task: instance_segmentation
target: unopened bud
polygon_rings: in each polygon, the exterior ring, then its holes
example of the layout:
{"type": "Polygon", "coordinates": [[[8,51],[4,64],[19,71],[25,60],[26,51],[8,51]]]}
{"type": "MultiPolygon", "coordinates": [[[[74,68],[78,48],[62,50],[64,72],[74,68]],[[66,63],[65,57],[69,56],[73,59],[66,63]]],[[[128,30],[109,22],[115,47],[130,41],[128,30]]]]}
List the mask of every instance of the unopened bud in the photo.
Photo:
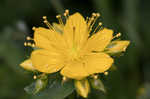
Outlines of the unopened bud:
{"type": "Polygon", "coordinates": [[[85,80],[76,80],[75,83],[75,87],[77,91],[77,93],[85,98],[87,98],[88,94],[90,91],[90,87],[87,79],[83,79],[85,80]]]}

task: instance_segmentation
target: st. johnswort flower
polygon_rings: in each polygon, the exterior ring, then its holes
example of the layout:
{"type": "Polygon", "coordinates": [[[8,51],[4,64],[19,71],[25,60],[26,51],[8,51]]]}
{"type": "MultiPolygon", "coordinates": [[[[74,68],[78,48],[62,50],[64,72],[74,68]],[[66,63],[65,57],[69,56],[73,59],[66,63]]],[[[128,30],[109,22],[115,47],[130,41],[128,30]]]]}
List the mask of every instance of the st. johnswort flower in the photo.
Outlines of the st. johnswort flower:
{"type": "Polygon", "coordinates": [[[97,18],[101,15],[97,13],[93,13],[91,17],[87,17],[86,19],[79,13],[78,12],[74,14],[69,16],[69,12],[67,9],[64,15],[66,19],[66,23],[65,21],[64,23],[60,15],[59,15],[55,17],[59,19],[59,24],[54,23],[51,25],[47,20],[46,16],[43,17],[44,21],[44,22],[48,27],[48,29],[43,27],[33,28],[34,32],[34,38],[27,37],[28,40],[33,40],[34,44],[29,43],[25,43],[25,45],[30,45],[28,46],[36,47],[37,49],[33,51],[29,59],[28,59],[21,64],[22,67],[26,69],[36,70],[40,72],[47,73],[51,73],[58,72],[65,77],[77,80],[80,80],[89,76],[92,75],[99,73],[104,73],[110,68],[114,61],[112,57],[108,54],[110,53],[119,52],[125,51],[125,50],[129,44],[129,41],[123,41],[115,40],[117,41],[113,40],[119,36],[120,36],[120,33],[114,36],[113,35],[113,30],[103,27],[101,21],[96,28],[94,28],[97,18]]]}

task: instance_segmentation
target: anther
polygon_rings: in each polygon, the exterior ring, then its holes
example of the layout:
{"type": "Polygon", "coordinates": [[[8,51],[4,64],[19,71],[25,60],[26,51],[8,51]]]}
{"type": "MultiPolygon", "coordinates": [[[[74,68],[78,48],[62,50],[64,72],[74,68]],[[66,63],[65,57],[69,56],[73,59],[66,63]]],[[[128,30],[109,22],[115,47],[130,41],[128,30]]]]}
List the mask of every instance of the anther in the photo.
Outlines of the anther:
{"type": "Polygon", "coordinates": [[[66,12],[65,14],[64,12],[64,16],[67,16],[66,12]]]}
{"type": "Polygon", "coordinates": [[[36,28],[37,27],[32,27],[32,30],[35,30],[36,28]]]}
{"type": "Polygon", "coordinates": [[[35,75],[34,74],[33,79],[37,79],[37,76],[35,75]]]}
{"type": "Polygon", "coordinates": [[[108,72],[104,72],[104,75],[107,76],[108,74],[108,72]]]}
{"type": "Polygon", "coordinates": [[[32,40],[32,38],[28,36],[25,38],[28,40],[32,40]]]}
{"type": "Polygon", "coordinates": [[[45,16],[43,16],[43,19],[46,20],[48,18],[45,16]]]}
{"type": "Polygon", "coordinates": [[[67,10],[66,8],[65,13],[68,14],[69,12],[68,8],[67,10]]]}
{"type": "Polygon", "coordinates": [[[27,46],[31,46],[32,45],[29,41],[27,44],[27,46]]]}
{"type": "Polygon", "coordinates": [[[24,42],[24,46],[27,46],[27,42],[24,42]]]}
{"type": "Polygon", "coordinates": [[[99,17],[101,15],[98,13],[96,13],[96,16],[99,17]]]}
{"type": "Polygon", "coordinates": [[[99,22],[99,26],[103,25],[102,24],[102,22],[99,22]]]}
{"type": "Polygon", "coordinates": [[[94,16],[98,15],[96,13],[92,13],[92,16],[96,17],[94,16]]]}
{"type": "Polygon", "coordinates": [[[48,21],[46,20],[42,21],[45,23],[48,23],[48,21]]]}
{"type": "Polygon", "coordinates": [[[35,44],[30,45],[33,47],[35,47],[35,44]]]}
{"type": "Polygon", "coordinates": [[[57,15],[56,17],[61,25],[64,25],[62,20],[61,15],[57,15]]]}
{"type": "Polygon", "coordinates": [[[63,78],[62,77],[63,82],[67,80],[67,79],[64,75],[63,78]]]}
{"type": "Polygon", "coordinates": [[[121,33],[119,33],[115,36],[118,37],[122,36],[121,35],[121,33]]]}
{"type": "Polygon", "coordinates": [[[98,75],[94,75],[93,78],[96,79],[98,78],[98,75]]]}
{"type": "Polygon", "coordinates": [[[121,33],[116,34],[113,38],[113,39],[116,38],[117,38],[121,36],[121,33]]]}
{"type": "Polygon", "coordinates": [[[61,16],[62,15],[57,15],[56,18],[60,18],[61,16]]]}

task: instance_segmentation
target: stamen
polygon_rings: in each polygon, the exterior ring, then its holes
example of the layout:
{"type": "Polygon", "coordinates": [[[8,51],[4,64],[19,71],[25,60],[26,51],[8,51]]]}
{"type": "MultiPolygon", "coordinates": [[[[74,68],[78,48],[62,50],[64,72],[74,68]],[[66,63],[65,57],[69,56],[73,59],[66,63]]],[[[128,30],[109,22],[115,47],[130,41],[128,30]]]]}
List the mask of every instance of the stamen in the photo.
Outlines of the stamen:
{"type": "Polygon", "coordinates": [[[35,44],[30,45],[33,47],[35,47],[35,44]]]}
{"type": "Polygon", "coordinates": [[[107,76],[108,74],[108,72],[104,72],[104,75],[107,76]]]}
{"type": "Polygon", "coordinates": [[[67,77],[63,76],[61,84],[63,84],[68,80],[67,77]]]}
{"type": "Polygon", "coordinates": [[[89,28],[94,19],[94,17],[93,17],[89,18],[89,19],[87,23],[87,24],[89,28]]]}
{"type": "Polygon", "coordinates": [[[43,16],[44,21],[43,21],[47,26],[49,29],[53,29],[54,30],[53,26],[49,23],[46,16],[43,16]]]}
{"type": "Polygon", "coordinates": [[[27,36],[26,39],[29,40],[33,40],[31,37],[27,36]]]}
{"type": "Polygon", "coordinates": [[[27,44],[27,46],[31,46],[32,45],[29,41],[27,44]]]}
{"type": "Polygon", "coordinates": [[[32,30],[35,31],[36,29],[36,27],[32,27],[32,30]]]}
{"type": "Polygon", "coordinates": [[[98,13],[95,15],[98,17],[100,17],[100,14],[98,13]]]}
{"type": "Polygon", "coordinates": [[[95,18],[96,14],[97,13],[92,13],[92,17],[93,15],[95,18]]]}
{"type": "Polygon", "coordinates": [[[101,28],[102,24],[102,22],[99,22],[98,26],[96,27],[93,33],[97,33],[95,32],[100,30],[101,29],[98,30],[98,28],[101,28]]]}
{"type": "Polygon", "coordinates": [[[86,17],[86,23],[88,23],[89,17],[86,17]]]}
{"type": "Polygon", "coordinates": [[[100,14],[98,13],[93,13],[92,16],[94,19],[89,26],[89,27],[90,33],[96,21],[100,16],[100,14]]]}
{"type": "Polygon", "coordinates": [[[24,42],[24,46],[27,46],[27,42],[24,42]]]}
{"type": "Polygon", "coordinates": [[[37,79],[37,76],[35,75],[34,74],[33,79],[37,79]]]}
{"type": "Polygon", "coordinates": [[[64,83],[67,79],[64,75],[62,79],[63,81],[64,83]]]}
{"type": "Polygon", "coordinates": [[[94,79],[98,79],[98,75],[94,75],[93,77],[94,79]]]}
{"type": "Polygon", "coordinates": [[[64,24],[62,20],[61,15],[57,15],[56,17],[61,25],[65,25],[64,24]]]}
{"type": "Polygon", "coordinates": [[[69,11],[70,10],[66,9],[64,14],[66,21],[68,19],[69,15],[69,11]]]}
{"type": "Polygon", "coordinates": [[[113,38],[113,39],[116,38],[117,38],[121,36],[121,33],[116,34],[113,38]]]}
{"type": "Polygon", "coordinates": [[[67,8],[65,11],[66,14],[69,14],[69,10],[67,8]]]}

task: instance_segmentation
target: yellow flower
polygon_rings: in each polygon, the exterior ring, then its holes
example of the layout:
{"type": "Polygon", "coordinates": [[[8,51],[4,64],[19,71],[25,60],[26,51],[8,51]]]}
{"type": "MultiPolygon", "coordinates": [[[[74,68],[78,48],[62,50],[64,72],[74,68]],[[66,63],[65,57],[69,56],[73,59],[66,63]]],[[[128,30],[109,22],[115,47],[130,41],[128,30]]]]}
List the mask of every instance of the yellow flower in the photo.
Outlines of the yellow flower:
{"type": "MultiPolygon", "coordinates": [[[[66,77],[78,80],[80,80],[90,75],[92,75],[96,73],[103,73],[109,69],[113,63],[113,59],[106,53],[105,54],[105,49],[114,37],[113,36],[113,30],[106,28],[101,28],[101,22],[94,30],[93,27],[96,21],[96,20],[100,15],[96,13],[93,13],[91,17],[85,20],[80,13],[76,13],[70,16],[69,17],[68,12],[67,10],[65,14],[66,20],[65,26],[62,20],[60,15],[56,17],[59,19],[59,24],[54,24],[53,26],[47,21],[46,17],[42,17],[45,19],[43,23],[46,23],[49,28],[50,29],[48,29],[41,27],[37,28],[33,28],[34,32],[34,36],[33,41],[34,39],[35,44],[25,44],[35,47],[40,49],[38,49],[33,51],[30,58],[35,69],[41,72],[48,73],[52,73],[60,71],[61,75],[65,76],[66,77]],[[92,37],[89,33],[93,33],[92,37]]],[[[27,38],[30,39],[32,38],[27,38]]]]}

